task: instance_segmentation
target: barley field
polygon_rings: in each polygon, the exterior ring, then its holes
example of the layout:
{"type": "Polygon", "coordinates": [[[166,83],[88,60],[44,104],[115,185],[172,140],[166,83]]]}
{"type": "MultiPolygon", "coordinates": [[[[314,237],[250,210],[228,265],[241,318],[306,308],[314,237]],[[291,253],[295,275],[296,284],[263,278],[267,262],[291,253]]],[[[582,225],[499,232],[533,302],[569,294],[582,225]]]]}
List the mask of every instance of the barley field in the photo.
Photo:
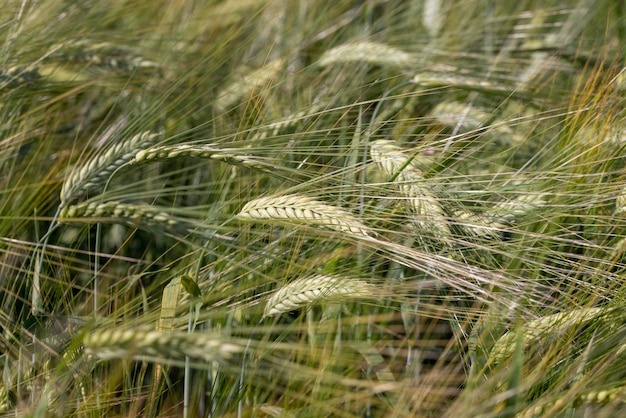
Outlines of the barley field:
{"type": "Polygon", "coordinates": [[[621,0],[196,0],[4,0],[0,16],[0,416],[75,417],[620,417],[626,406],[626,4],[621,0]]]}

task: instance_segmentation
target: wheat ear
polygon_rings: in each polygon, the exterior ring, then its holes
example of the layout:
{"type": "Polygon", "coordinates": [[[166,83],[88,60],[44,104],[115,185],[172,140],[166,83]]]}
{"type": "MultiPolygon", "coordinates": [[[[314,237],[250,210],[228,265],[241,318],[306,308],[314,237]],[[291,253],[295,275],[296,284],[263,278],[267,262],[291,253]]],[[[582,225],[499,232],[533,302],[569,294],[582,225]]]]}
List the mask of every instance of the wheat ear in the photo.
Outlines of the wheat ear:
{"type": "Polygon", "coordinates": [[[522,333],[522,341],[524,347],[539,341],[547,335],[553,336],[562,334],[577,325],[582,325],[591,321],[598,320],[607,314],[606,308],[584,308],[565,312],[559,313],[540,318],[527,323],[518,330],[510,331],[499,339],[491,350],[490,358],[496,361],[501,361],[507,358],[514,352],[519,333],[522,333]]]}
{"type": "Polygon", "coordinates": [[[374,232],[357,219],[350,213],[342,209],[299,195],[288,195],[273,197],[264,197],[248,202],[236,217],[243,220],[280,221],[295,225],[310,225],[319,226],[358,237],[374,237],[374,232]]]}
{"type": "Polygon", "coordinates": [[[451,238],[451,233],[443,210],[438,200],[428,186],[419,169],[413,165],[410,158],[406,156],[403,150],[388,140],[378,140],[371,143],[370,152],[372,159],[383,173],[390,178],[394,179],[394,185],[406,199],[404,201],[408,209],[416,215],[415,221],[422,230],[433,232],[438,239],[449,242],[451,238]]]}
{"type": "Polygon", "coordinates": [[[63,207],[76,196],[98,187],[105,183],[110,177],[113,172],[124,164],[128,163],[135,155],[138,150],[151,146],[161,136],[158,134],[147,132],[138,134],[127,140],[119,142],[101,154],[90,160],[82,166],[74,167],[70,173],[66,178],[63,184],[60,196],[61,202],[61,207],[63,207]]]}
{"type": "Polygon", "coordinates": [[[158,225],[156,224],[171,226],[178,224],[178,220],[168,213],[165,208],[148,205],[127,204],[116,201],[109,201],[107,202],[84,202],[79,204],[67,206],[62,209],[59,215],[59,222],[69,221],[73,218],[117,218],[139,224],[158,225]]]}
{"type": "Polygon", "coordinates": [[[184,360],[185,356],[206,361],[218,361],[230,359],[233,354],[244,352],[244,346],[229,342],[225,342],[221,336],[203,333],[175,333],[136,329],[123,329],[115,328],[95,332],[85,337],[83,341],[86,354],[91,354],[103,359],[127,358],[132,356],[141,358],[168,357],[184,360]]]}
{"type": "Polygon", "coordinates": [[[376,290],[374,286],[362,280],[345,277],[325,275],[314,275],[316,276],[298,279],[286,285],[273,294],[266,304],[264,316],[272,316],[277,315],[324,301],[339,299],[355,299],[372,297],[376,295],[376,290]]]}
{"type": "Polygon", "coordinates": [[[341,45],[331,49],[323,54],[318,61],[318,65],[325,67],[333,64],[342,63],[358,62],[382,66],[406,67],[410,67],[416,63],[416,57],[399,49],[382,43],[363,41],[341,45]]]}

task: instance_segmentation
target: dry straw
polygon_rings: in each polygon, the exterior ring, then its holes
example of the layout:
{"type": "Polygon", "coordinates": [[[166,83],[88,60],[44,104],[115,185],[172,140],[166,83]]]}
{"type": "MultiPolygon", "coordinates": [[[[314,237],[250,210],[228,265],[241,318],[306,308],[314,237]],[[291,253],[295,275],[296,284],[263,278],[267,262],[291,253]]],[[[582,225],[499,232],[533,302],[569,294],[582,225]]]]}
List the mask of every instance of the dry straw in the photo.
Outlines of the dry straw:
{"type": "MultiPolygon", "coordinates": [[[[184,290],[182,283],[182,276],[180,275],[171,280],[164,288],[160,308],[159,320],[157,326],[157,331],[164,334],[173,332],[177,326],[189,324],[189,319],[184,315],[176,315],[180,312],[181,306],[185,307],[184,301],[188,295],[184,290]]],[[[155,365],[154,376],[155,385],[153,387],[152,396],[156,397],[161,387],[161,381],[165,374],[161,364],[155,365]]]]}
{"type": "Polygon", "coordinates": [[[405,52],[397,48],[381,43],[365,41],[361,41],[338,46],[324,53],[320,58],[318,64],[323,67],[328,66],[333,64],[358,62],[382,66],[405,67],[412,67],[416,62],[416,58],[411,54],[405,52]]]}
{"type": "Polygon", "coordinates": [[[370,298],[376,296],[375,287],[365,281],[346,277],[326,275],[314,275],[316,276],[298,279],[286,285],[273,294],[266,304],[264,316],[272,316],[277,315],[325,301],[370,298]]]}
{"type": "Polygon", "coordinates": [[[156,142],[160,135],[148,131],[136,135],[127,140],[122,141],[114,145],[107,150],[96,156],[81,166],[74,167],[65,180],[62,186],[60,197],[62,207],[78,196],[103,185],[110,177],[113,172],[123,165],[129,162],[135,155],[137,151],[150,146],[156,142]]]}
{"type": "Polygon", "coordinates": [[[177,319],[177,310],[180,306],[185,294],[181,282],[181,276],[177,276],[165,286],[160,307],[160,314],[157,329],[160,332],[172,332],[174,329],[175,320],[177,319]]]}
{"type": "Polygon", "coordinates": [[[238,219],[246,220],[269,221],[281,221],[292,225],[319,226],[332,230],[358,237],[371,237],[375,234],[352,214],[344,210],[301,195],[285,195],[287,196],[265,197],[248,202],[237,215],[238,219]]]}
{"type": "Polygon", "coordinates": [[[383,173],[393,180],[393,184],[406,199],[402,200],[408,208],[415,216],[415,223],[424,231],[430,232],[437,238],[443,241],[450,241],[451,234],[445,214],[438,200],[430,189],[421,172],[412,162],[402,149],[388,140],[378,140],[371,143],[370,152],[372,159],[383,173]]]}
{"type": "Polygon", "coordinates": [[[258,89],[268,85],[274,79],[282,69],[284,65],[284,60],[277,59],[268,63],[263,67],[253,71],[245,75],[238,77],[232,82],[225,87],[218,93],[218,97],[214,103],[215,110],[219,113],[224,112],[251,94],[258,89]]]}
{"type": "Polygon", "coordinates": [[[184,360],[186,356],[203,361],[216,361],[227,360],[237,353],[241,353],[245,350],[243,346],[229,342],[225,342],[222,336],[203,333],[175,333],[136,329],[123,329],[116,328],[98,331],[85,337],[83,342],[86,354],[94,355],[102,359],[109,359],[137,357],[142,358],[167,357],[180,360],[184,360]]]}

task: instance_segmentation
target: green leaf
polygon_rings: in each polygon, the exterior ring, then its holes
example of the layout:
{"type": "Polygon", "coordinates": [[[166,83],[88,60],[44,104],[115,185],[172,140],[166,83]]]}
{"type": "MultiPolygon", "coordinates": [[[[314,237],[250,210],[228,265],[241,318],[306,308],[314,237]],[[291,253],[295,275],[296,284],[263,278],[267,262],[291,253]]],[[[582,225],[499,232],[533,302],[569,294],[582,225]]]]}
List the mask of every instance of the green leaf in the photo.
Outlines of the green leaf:
{"type": "Polygon", "coordinates": [[[190,275],[183,275],[181,278],[181,283],[183,287],[191,296],[196,297],[200,297],[201,295],[201,291],[197,284],[190,275]]]}

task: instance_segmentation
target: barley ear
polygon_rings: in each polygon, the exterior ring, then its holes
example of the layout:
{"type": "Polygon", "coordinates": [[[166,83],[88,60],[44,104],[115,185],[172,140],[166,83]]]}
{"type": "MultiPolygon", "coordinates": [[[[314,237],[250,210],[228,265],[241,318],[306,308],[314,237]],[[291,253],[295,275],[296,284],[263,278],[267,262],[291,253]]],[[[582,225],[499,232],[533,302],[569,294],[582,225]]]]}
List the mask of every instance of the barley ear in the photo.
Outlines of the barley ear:
{"type": "Polygon", "coordinates": [[[204,333],[174,333],[137,329],[114,328],[94,332],[83,339],[86,354],[94,355],[102,359],[120,359],[132,357],[158,361],[159,357],[168,357],[184,361],[186,356],[203,361],[222,361],[231,358],[234,354],[243,352],[243,346],[235,343],[225,342],[221,336],[204,333]]]}
{"type": "Polygon", "coordinates": [[[277,315],[325,301],[338,299],[342,300],[368,298],[375,297],[376,294],[374,286],[364,281],[346,277],[323,275],[314,275],[316,276],[298,279],[286,285],[277,291],[267,302],[264,313],[264,317],[277,315]]]}
{"type": "Polygon", "coordinates": [[[306,119],[311,117],[322,110],[324,106],[321,104],[314,104],[313,106],[305,111],[296,112],[282,119],[260,127],[259,130],[252,135],[250,141],[256,141],[261,140],[269,136],[277,136],[280,132],[292,127],[305,120],[306,119]]]}
{"type": "Polygon", "coordinates": [[[504,360],[514,352],[519,333],[522,333],[523,347],[538,342],[547,335],[553,336],[563,334],[573,327],[593,321],[600,321],[607,313],[606,309],[600,308],[584,308],[550,315],[528,322],[519,329],[508,332],[498,340],[492,349],[490,354],[490,358],[497,362],[504,360]]]}
{"type": "MultiPolygon", "coordinates": [[[[614,388],[603,390],[592,390],[576,395],[572,403],[576,405],[584,404],[589,405],[606,405],[610,403],[618,404],[619,403],[626,404],[626,386],[619,386],[614,388]]],[[[537,418],[546,416],[547,411],[555,406],[559,401],[559,400],[532,407],[516,415],[516,418],[537,418]]]]}
{"type": "Polygon", "coordinates": [[[14,66],[6,69],[0,69],[0,88],[10,88],[12,89],[24,85],[30,84],[38,80],[42,77],[37,67],[14,66]]]}
{"type": "Polygon", "coordinates": [[[484,213],[485,217],[493,219],[498,222],[507,222],[512,223],[520,218],[529,214],[544,206],[547,202],[548,195],[545,193],[535,193],[531,192],[516,197],[512,199],[500,201],[493,207],[484,213]]]}
{"type": "Polygon", "coordinates": [[[502,239],[502,234],[506,229],[505,225],[499,223],[488,217],[480,216],[466,210],[459,209],[453,211],[451,217],[453,220],[456,227],[460,229],[469,237],[490,240],[498,241],[502,239]]]}
{"type": "Polygon", "coordinates": [[[263,67],[238,78],[233,81],[220,91],[214,105],[217,112],[222,113],[256,90],[265,86],[271,82],[278,74],[284,65],[284,59],[276,59],[263,67]]]}
{"type": "Polygon", "coordinates": [[[397,146],[388,140],[378,140],[371,143],[370,152],[372,159],[380,170],[393,181],[393,186],[405,197],[403,201],[407,209],[415,216],[414,220],[420,229],[430,233],[436,238],[444,242],[449,243],[451,239],[451,234],[445,214],[437,198],[426,182],[420,170],[413,164],[411,159],[397,146]]]}
{"type": "Polygon", "coordinates": [[[439,123],[452,128],[458,128],[460,132],[467,132],[478,129],[486,125],[492,115],[486,110],[462,103],[454,101],[444,101],[437,104],[428,115],[439,123]]]}
{"type": "Polygon", "coordinates": [[[60,195],[61,207],[65,206],[76,197],[98,187],[102,186],[110,177],[114,171],[131,160],[135,155],[138,150],[151,146],[161,135],[149,132],[142,133],[138,134],[127,140],[122,141],[114,145],[99,155],[96,156],[81,166],[74,167],[64,181],[60,195]]]}
{"type": "Polygon", "coordinates": [[[319,226],[356,237],[374,237],[374,232],[350,213],[342,209],[299,195],[287,195],[274,197],[264,197],[249,202],[245,205],[237,216],[240,220],[267,221],[278,221],[292,225],[319,226]]]}
{"type": "Polygon", "coordinates": [[[64,207],[61,211],[58,218],[59,222],[66,222],[74,218],[114,218],[135,224],[160,225],[173,226],[178,224],[178,220],[167,212],[165,208],[157,207],[150,205],[129,204],[116,201],[100,202],[96,201],[94,202],[85,202],[64,207]]]}
{"type": "Polygon", "coordinates": [[[50,59],[56,62],[55,66],[48,66],[52,72],[62,70],[57,63],[65,64],[80,64],[94,69],[107,70],[116,73],[142,72],[154,75],[160,75],[163,70],[161,65],[144,57],[128,47],[107,42],[95,42],[90,40],[82,39],[81,40],[69,42],[55,46],[52,48],[60,50],[50,55],[50,59]]]}
{"type": "Polygon", "coordinates": [[[510,95],[517,92],[506,86],[492,81],[479,79],[460,75],[450,75],[449,72],[426,72],[415,75],[410,81],[417,85],[430,88],[452,87],[471,91],[475,91],[493,95],[510,95]]]}
{"type": "Polygon", "coordinates": [[[617,215],[622,216],[626,213],[626,193],[622,193],[616,197],[615,205],[615,209],[614,213],[617,215]]]}
{"type": "Polygon", "coordinates": [[[153,162],[170,160],[178,158],[196,158],[209,159],[240,167],[248,168],[275,175],[280,168],[245,155],[240,155],[233,152],[227,152],[218,149],[210,145],[195,145],[181,144],[179,145],[169,145],[152,147],[139,150],[129,161],[131,165],[153,162]]]}
{"type": "Polygon", "coordinates": [[[414,56],[401,50],[382,43],[363,41],[338,46],[324,53],[318,62],[318,65],[325,67],[333,64],[354,62],[378,65],[382,67],[388,66],[395,67],[411,67],[416,61],[414,56]]]}

